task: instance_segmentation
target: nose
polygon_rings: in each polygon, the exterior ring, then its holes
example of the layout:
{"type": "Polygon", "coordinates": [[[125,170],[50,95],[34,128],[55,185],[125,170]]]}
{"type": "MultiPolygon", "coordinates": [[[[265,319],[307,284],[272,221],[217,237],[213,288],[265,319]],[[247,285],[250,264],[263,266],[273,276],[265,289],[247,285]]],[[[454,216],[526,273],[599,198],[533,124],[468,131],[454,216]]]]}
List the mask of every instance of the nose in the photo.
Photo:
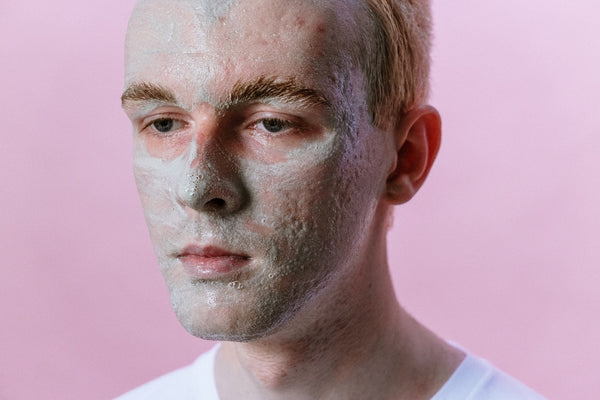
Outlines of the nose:
{"type": "Polygon", "coordinates": [[[211,213],[223,215],[235,213],[244,207],[248,197],[240,176],[238,163],[232,153],[228,150],[227,146],[215,137],[204,138],[201,144],[199,139],[192,145],[187,160],[186,172],[178,184],[177,195],[180,203],[199,212],[211,213]]]}

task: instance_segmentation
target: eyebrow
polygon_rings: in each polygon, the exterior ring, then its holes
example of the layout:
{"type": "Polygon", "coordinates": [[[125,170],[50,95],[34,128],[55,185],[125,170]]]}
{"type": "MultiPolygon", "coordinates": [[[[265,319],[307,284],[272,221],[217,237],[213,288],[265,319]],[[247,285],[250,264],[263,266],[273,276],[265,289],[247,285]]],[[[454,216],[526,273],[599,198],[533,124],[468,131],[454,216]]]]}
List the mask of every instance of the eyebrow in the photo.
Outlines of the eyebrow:
{"type": "Polygon", "coordinates": [[[230,108],[240,104],[244,104],[269,100],[271,99],[285,102],[298,103],[303,106],[330,106],[329,101],[320,93],[316,90],[298,84],[294,79],[280,80],[270,77],[260,77],[254,80],[246,82],[242,81],[238,81],[233,87],[230,94],[224,103],[224,108],[230,108]]]}
{"type": "Polygon", "coordinates": [[[159,101],[171,103],[176,103],[176,98],[172,91],[162,86],[147,82],[136,82],[129,86],[123,93],[121,97],[121,103],[124,107],[128,102],[149,101],[159,101]]]}
{"type": "MultiPolygon", "coordinates": [[[[271,77],[262,77],[249,81],[239,81],[235,83],[227,97],[217,105],[219,109],[229,109],[241,104],[245,104],[270,100],[279,100],[285,102],[297,103],[302,106],[310,107],[315,106],[330,106],[329,101],[317,90],[300,85],[293,79],[281,80],[271,77]]],[[[130,85],[121,96],[121,103],[124,107],[128,102],[149,101],[159,101],[169,103],[177,103],[175,94],[168,88],[148,82],[137,82],[130,85]]]]}

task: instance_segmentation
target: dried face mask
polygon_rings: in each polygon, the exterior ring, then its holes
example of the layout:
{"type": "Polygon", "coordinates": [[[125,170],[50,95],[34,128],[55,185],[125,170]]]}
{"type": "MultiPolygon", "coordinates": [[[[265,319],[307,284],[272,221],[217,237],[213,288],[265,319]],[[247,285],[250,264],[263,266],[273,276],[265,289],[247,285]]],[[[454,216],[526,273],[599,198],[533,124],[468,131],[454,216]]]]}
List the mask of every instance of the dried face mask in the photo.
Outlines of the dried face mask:
{"type": "Polygon", "coordinates": [[[383,140],[369,122],[362,76],[352,63],[340,38],[352,36],[339,22],[347,11],[289,1],[240,1],[217,7],[202,7],[199,1],[170,2],[166,11],[164,2],[152,0],[141,2],[132,17],[127,39],[125,108],[134,125],[134,171],[153,244],[179,320],[192,334],[209,339],[246,340],[268,334],[328,290],[339,290],[339,285],[350,278],[355,267],[369,258],[369,244],[379,227],[372,226],[391,161],[383,140]]]}

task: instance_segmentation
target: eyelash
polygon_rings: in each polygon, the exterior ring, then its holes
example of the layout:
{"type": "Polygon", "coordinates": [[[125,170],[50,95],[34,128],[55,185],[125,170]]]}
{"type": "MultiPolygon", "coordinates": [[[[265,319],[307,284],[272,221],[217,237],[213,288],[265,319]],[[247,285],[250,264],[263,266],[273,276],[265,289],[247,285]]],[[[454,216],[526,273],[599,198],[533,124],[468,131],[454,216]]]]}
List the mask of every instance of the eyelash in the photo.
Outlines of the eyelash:
{"type": "Polygon", "coordinates": [[[262,125],[263,129],[269,134],[273,135],[277,135],[282,134],[296,126],[296,124],[288,120],[277,118],[262,118],[253,124],[254,127],[259,127],[257,126],[262,125]],[[267,126],[273,123],[277,124],[279,129],[275,131],[271,131],[267,126]]]}

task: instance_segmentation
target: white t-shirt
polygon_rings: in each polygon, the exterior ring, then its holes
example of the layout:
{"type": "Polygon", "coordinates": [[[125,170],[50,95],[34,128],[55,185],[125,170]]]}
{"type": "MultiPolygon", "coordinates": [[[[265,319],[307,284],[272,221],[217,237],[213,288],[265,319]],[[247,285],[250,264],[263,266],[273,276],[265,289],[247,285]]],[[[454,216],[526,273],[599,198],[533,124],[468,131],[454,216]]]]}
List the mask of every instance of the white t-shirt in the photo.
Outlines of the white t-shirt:
{"type": "MultiPolygon", "coordinates": [[[[544,398],[513,378],[495,368],[487,361],[468,354],[450,378],[431,400],[544,400],[544,398]]],[[[214,363],[218,345],[200,356],[194,363],[153,380],[119,397],[114,400],[219,400],[214,377],[214,363]]]]}
{"type": "Polygon", "coordinates": [[[147,383],[115,399],[116,400],[219,400],[214,377],[214,368],[215,356],[219,347],[218,345],[207,352],[198,357],[193,364],[176,370],[169,373],[147,383]]]}

